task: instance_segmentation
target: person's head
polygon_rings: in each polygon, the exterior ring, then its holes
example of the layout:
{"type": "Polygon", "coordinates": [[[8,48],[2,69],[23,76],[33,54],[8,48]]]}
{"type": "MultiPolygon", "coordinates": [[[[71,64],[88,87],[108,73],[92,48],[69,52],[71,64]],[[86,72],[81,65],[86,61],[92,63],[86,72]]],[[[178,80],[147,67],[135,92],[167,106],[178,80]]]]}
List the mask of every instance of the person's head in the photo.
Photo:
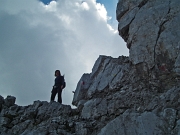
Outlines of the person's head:
{"type": "Polygon", "coordinates": [[[56,77],[61,75],[60,70],[57,70],[56,69],[55,74],[56,77]]]}

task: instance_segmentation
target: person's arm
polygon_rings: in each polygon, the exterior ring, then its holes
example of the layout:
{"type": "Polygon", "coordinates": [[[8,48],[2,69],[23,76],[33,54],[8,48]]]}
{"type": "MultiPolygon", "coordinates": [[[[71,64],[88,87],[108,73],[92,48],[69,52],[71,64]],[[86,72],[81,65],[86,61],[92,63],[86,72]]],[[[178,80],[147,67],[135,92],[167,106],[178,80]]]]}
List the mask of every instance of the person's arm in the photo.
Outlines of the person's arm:
{"type": "Polygon", "coordinates": [[[63,89],[64,79],[63,75],[61,78],[61,89],[63,89]]]}

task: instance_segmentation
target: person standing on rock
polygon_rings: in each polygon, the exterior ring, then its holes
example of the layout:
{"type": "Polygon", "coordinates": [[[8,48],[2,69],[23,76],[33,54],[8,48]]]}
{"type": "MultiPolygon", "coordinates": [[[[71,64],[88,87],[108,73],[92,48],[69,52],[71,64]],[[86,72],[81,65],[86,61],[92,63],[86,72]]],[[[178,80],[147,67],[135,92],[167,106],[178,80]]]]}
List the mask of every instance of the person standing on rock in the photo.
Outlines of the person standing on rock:
{"type": "Polygon", "coordinates": [[[61,96],[62,92],[64,85],[63,87],[64,82],[64,78],[65,77],[61,76],[60,70],[56,70],[55,73],[55,78],[56,76],[55,81],[51,94],[51,101],[54,101],[56,95],[58,92],[58,102],[61,103],[62,103],[62,97],[61,96]]]}

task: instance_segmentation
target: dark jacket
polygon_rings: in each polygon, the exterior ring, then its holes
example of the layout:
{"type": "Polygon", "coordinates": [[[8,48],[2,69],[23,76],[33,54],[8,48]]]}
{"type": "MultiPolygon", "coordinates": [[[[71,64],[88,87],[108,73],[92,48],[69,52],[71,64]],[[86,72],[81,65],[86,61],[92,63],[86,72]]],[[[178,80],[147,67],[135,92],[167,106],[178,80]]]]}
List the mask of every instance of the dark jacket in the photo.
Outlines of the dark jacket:
{"type": "Polygon", "coordinates": [[[55,85],[54,83],[55,88],[61,88],[62,84],[63,86],[64,81],[64,77],[62,76],[57,76],[55,79],[55,85]]]}

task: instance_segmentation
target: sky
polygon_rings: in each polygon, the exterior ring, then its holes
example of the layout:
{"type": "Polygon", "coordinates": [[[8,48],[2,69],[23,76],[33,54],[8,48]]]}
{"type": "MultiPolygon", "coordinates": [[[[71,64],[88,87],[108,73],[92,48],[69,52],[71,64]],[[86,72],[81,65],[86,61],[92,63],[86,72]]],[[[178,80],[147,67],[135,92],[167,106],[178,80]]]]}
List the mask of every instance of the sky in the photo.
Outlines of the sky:
{"type": "Polygon", "coordinates": [[[0,0],[0,95],[5,98],[9,95],[16,97],[16,104],[23,106],[29,105],[38,100],[43,101],[50,101],[51,91],[54,84],[54,71],[58,69],[61,71],[61,74],[65,74],[66,86],[62,93],[62,104],[71,105],[73,97],[73,92],[76,88],[77,84],[81,77],[85,73],[91,73],[93,66],[99,55],[111,56],[115,58],[123,55],[128,56],[129,52],[123,40],[119,35],[117,31],[118,24],[115,18],[117,0],[74,0],[72,1],[68,0],[46,1],[48,2],[37,0],[0,0]]]}

